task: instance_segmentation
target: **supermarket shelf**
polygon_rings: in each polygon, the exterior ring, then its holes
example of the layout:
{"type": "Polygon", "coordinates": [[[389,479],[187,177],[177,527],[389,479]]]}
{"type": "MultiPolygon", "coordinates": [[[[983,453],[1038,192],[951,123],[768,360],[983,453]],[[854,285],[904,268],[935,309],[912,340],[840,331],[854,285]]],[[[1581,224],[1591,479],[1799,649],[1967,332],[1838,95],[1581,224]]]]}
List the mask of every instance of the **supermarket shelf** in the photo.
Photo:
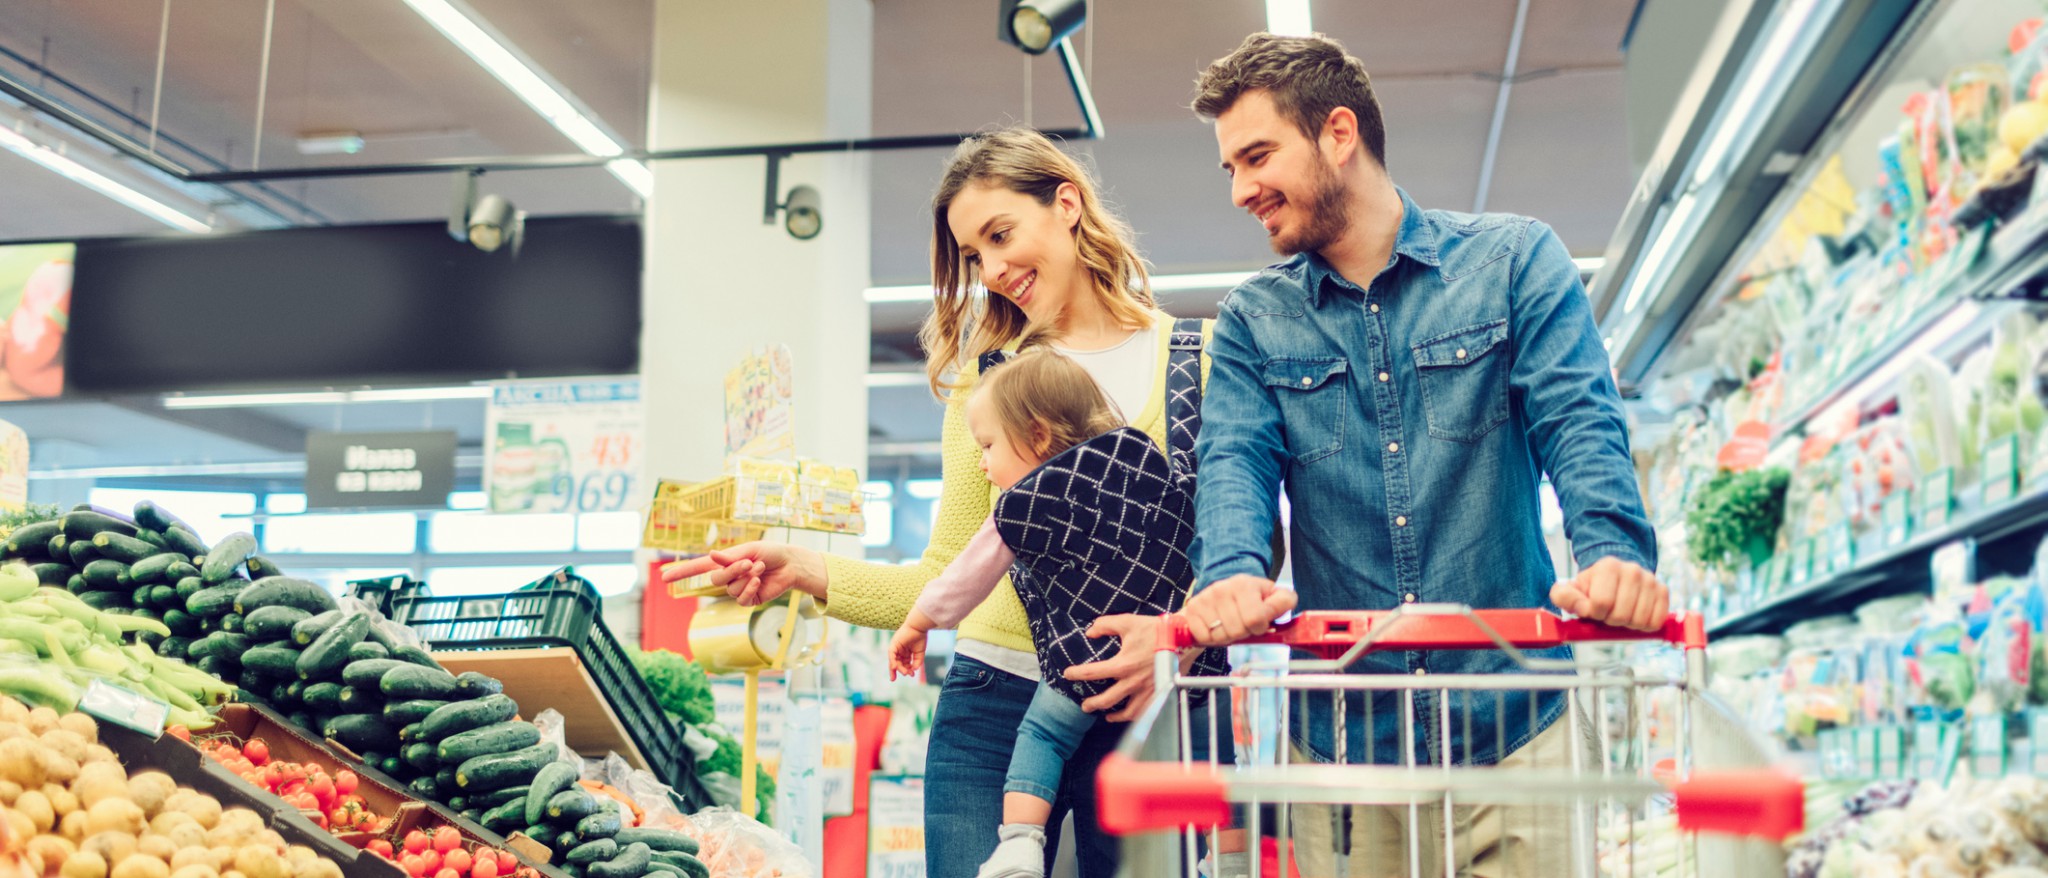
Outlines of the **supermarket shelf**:
{"type": "Polygon", "coordinates": [[[1800,621],[1847,610],[1871,599],[1929,589],[1929,557],[1936,548],[1958,539],[1975,538],[1982,546],[2031,529],[2048,526],[2048,489],[2036,489],[1994,509],[1958,512],[1947,527],[1915,536],[1900,545],[1863,554],[1853,569],[1810,581],[1746,611],[1709,623],[1708,634],[1712,639],[1747,634],[1775,634],[1800,621]]]}

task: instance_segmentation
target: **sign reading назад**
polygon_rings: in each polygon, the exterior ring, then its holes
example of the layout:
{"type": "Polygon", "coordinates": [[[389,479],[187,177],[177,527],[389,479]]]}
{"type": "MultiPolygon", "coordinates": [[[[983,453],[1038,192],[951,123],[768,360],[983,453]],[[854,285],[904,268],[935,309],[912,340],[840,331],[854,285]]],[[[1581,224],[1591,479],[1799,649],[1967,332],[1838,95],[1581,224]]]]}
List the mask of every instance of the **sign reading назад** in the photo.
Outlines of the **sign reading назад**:
{"type": "Polygon", "coordinates": [[[443,505],[453,487],[457,436],[453,431],[381,433],[336,433],[308,432],[305,488],[308,508],[354,508],[378,506],[418,507],[443,505]]]}

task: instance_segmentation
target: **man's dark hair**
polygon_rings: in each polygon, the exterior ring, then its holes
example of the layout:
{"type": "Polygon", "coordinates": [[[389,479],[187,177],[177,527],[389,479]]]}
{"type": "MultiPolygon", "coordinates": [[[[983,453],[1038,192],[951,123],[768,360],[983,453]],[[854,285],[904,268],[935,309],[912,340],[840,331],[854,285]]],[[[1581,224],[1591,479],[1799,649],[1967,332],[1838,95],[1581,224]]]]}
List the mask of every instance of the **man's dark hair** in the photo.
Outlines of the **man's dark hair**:
{"type": "Polygon", "coordinates": [[[1325,36],[1283,37],[1261,32],[1252,34],[1232,53],[1214,62],[1199,76],[1193,110],[1211,121],[1231,108],[1247,92],[1261,90],[1270,94],[1280,114],[1294,121],[1309,140],[1316,141],[1330,112],[1339,107],[1349,108],[1357,117],[1361,137],[1368,154],[1385,168],[1385,128],[1380,108],[1362,61],[1347,54],[1342,44],[1325,36]]]}

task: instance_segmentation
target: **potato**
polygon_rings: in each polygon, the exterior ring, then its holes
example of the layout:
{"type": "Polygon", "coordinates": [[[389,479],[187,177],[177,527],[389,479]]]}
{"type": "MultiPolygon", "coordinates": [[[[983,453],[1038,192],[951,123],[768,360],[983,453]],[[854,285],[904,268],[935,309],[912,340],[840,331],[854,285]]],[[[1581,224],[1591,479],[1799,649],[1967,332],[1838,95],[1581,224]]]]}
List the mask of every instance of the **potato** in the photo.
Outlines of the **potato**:
{"type": "Polygon", "coordinates": [[[117,758],[111,750],[102,744],[95,743],[88,745],[86,762],[90,763],[109,762],[116,762],[117,758]]]}
{"type": "Polygon", "coordinates": [[[80,770],[80,763],[49,748],[43,748],[46,775],[48,782],[68,784],[76,778],[80,770]]]}
{"type": "Polygon", "coordinates": [[[255,844],[267,847],[274,851],[283,852],[286,848],[286,843],[282,835],[273,829],[265,828],[256,833],[253,840],[255,844]]]}
{"type": "Polygon", "coordinates": [[[210,796],[197,794],[185,800],[180,807],[181,811],[193,817],[200,826],[210,830],[217,826],[224,815],[220,803],[210,796]]]}
{"type": "Polygon", "coordinates": [[[25,789],[38,788],[51,779],[47,761],[50,754],[37,742],[23,736],[0,741],[0,778],[18,783],[25,789]]]}
{"type": "Polygon", "coordinates": [[[179,848],[171,839],[165,836],[152,833],[145,833],[138,838],[138,854],[150,856],[162,861],[168,862],[176,853],[179,848]]]}
{"type": "Polygon", "coordinates": [[[42,734],[39,739],[41,743],[75,762],[86,762],[88,746],[92,743],[77,733],[61,728],[56,728],[42,734]]]}
{"type": "Polygon", "coordinates": [[[233,848],[225,846],[215,846],[208,848],[212,864],[217,871],[227,871],[232,864],[234,852],[233,848]]]}
{"type": "Polygon", "coordinates": [[[285,861],[269,848],[250,844],[237,850],[234,862],[235,871],[241,872],[249,878],[289,878],[290,871],[285,861]]]}
{"type": "Polygon", "coordinates": [[[305,865],[294,872],[294,878],[342,878],[343,873],[337,863],[326,860],[315,860],[305,865]]]}
{"type": "Polygon", "coordinates": [[[321,856],[312,848],[302,845],[289,845],[285,852],[285,857],[288,863],[296,867],[306,864],[319,861],[321,856]]]}
{"type": "Polygon", "coordinates": [[[170,871],[167,865],[163,860],[142,853],[138,853],[125,858],[116,864],[111,873],[109,878],[168,878],[170,871]]]}
{"type": "Polygon", "coordinates": [[[160,812],[168,798],[177,788],[176,782],[168,775],[160,771],[146,771],[133,775],[128,781],[128,791],[132,799],[147,814],[153,815],[160,812]]]}
{"type": "MultiPolygon", "coordinates": [[[[120,832],[132,836],[140,834],[146,826],[146,818],[144,812],[135,802],[120,798],[106,798],[87,809],[88,819],[87,831],[89,835],[97,835],[104,832],[120,832]]],[[[120,859],[109,859],[118,866],[120,859]]]]}
{"type": "Polygon", "coordinates": [[[129,796],[128,779],[125,771],[118,763],[110,762],[88,763],[81,767],[79,776],[72,784],[70,789],[76,795],[79,805],[88,809],[109,798],[125,798],[129,796]]]}
{"type": "Polygon", "coordinates": [[[58,728],[60,716],[55,710],[46,706],[38,706],[29,711],[25,724],[31,733],[39,736],[45,732],[58,728]]]}
{"type": "Polygon", "coordinates": [[[57,835],[39,835],[28,842],[27,849],[30,853],[41,858],[45,864],[63,864],[76,854],[76,845],[69,840],[57,835]]]}
{"type": "Polygon", "coordinates": [[[133,835],[115,831],[92,834],[81,844],[80,849],[98,854],[107,862],[118,863],[134,853],[138,844],[133,835]]]}
{"type": "Polygon", "coordinates": [[[89,744],[98,743],[98,724],[90,715],[75,712],[62,715],[59,719],[59,728],[81,736],[89,744]]]}
{"type": "Polygon", "coordinates": [[[0,780],[0,805],[6,805],[10,806],[16,801],[23,791],[22,785],[11,781],[0,780]]]}
{"type": "Polygon", "coordinates": [[[167,835],[175,828],[182,825],[196,825],[196,821],[189,815],[179,811],[167,810],[149,819],[148,831],[158,834],[167,835]]]}
{"type": "Polygon", "coordinates": [[[73,842],[82,842],[86,836],[85,829],[88,823],[86,811],[78,810],[65,815],[60,819],[59,828],[59,833],[73,842]]]}
{"type": "Polygon", "coordinates": [[[219,872],[209,865],[196,863],[187,865],[181,868],[174,868],[169,878],[219,878],[219,872]]]}
{"type": "Polygon", "coordinates": [[[67,787],[54,784],[45,784],[42,791],[50,801],[58,817],[80,809],[80,803],[77,796],[67,787]]]}
{"type": "Polygon", "coordinates": [[[218,872],[212,865],[211,851],[203,846],[184,846],[175,852],[169,863],[174,873],[190,865],[199,865],[204,867],[210,872],[218,872]]]}
{"type": "Polygon", "coordinates": [[[107,862],[101,854],[91,851],[80,851],[65,861],[59,878],[106,878],[108,871],[107,862]]]}
{"type": "Polygon", "coordinates": [[[27,816],[18,810],[8,809],[2,813],[16,839],[27,839],[35,834],[34,822],[27,816]]]}
{"type": "Polygon", "coordinates": [[[25,722],[29,712],[28,707],[18,700],[10,696],[0,696],[0,721],[19,723],[25,722]]]}
{"type": "Polygon", "coordinates": [[[42,790],[31,790],[22,794],[16,801],[13,807],[31,821],[37,833],[47,833],[56,825],[57,815],[49,798],[42,790]]]}
{"type": "Polygon", "coordinates": [[[221,878],[248,878],[245,874],[237,870],[226,870],[221,873],[221,878]]]}

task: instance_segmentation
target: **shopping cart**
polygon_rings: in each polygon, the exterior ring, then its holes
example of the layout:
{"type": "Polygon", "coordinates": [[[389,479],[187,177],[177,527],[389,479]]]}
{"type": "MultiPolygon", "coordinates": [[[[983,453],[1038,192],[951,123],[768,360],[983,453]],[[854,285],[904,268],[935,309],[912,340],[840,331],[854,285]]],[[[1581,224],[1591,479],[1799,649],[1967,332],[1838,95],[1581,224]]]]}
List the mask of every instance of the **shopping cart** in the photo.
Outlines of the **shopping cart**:
{"type": "MultiPolygon", "coordinates": [[[[1175,652],[1193,645],[1185,620],[1162,616],[1155,667],[1157,694],[1098,772],[1099,815],[1105,830],[1124,838],[1124,876],[1170,876],[1479,875],[1782,876],[1782,839],[1804,826],[1803,784],[1769,767],[1767,754],[1730,711],[1705,693],[1705,629],[1698,615],[1674,615],[1657,631],[1643,632],[1559,617],[1541,610],[1476,610],[1453,604],[1408,604],[1394,611],[1304,613],[1253,641],[1273,659],[1244,662],[1228,677],[1183,676],[1175,652]],[[1563,693],[1566,758],[1551,757],[1546,765],[1481,765],[1455,756],[1454,739],[1471,753],[1473,703],[1508,692],[1563,693]],[[1515,673],[1478,675],[1345,673],[1368,651],[1499,650],[1514,661],[1515,673]],[[1346,712],[1377,702],[1398,704],[1401,747],[1393,754],[1347,754],[1346,712]],[[1324,699],[1334,726],[1334,762],[1305,761],[1289,726],[1302,722],[1313,699],[1324,699]],[[1581,647],[1570,660],[1532,655],[1538,648],[1625,641],[1661,641],[1681,650],[1658,650],[1662,667],[1631,665],[1615,647],[1581,647]],[[1237,765],[1219,758],[1216,711],[1195,711],[1198,693],[1228,691],[1237,765]],[[1243,818],[1238,838],[1265,839],[1250,854],[1229,858],[1233,810],[1243,818]],[[1360,842],[1359,820],[1397,828],[1383,843],[1360,842]],[[1417,717],[1419,694],[1435,692],[1433,717],[1417,717]],[[1419,724],[1434,721],[1436,735],[1418,740],[1419,724]],[[1206,759],[1195,759],[1197,740],[1209,742],[1206,759]],[[1437,751],[1418,759],[1416,740],[1437,751]]],[[[1495,724],[1496,743],[1508,742],[1504,725],[1495,724]]]]}

